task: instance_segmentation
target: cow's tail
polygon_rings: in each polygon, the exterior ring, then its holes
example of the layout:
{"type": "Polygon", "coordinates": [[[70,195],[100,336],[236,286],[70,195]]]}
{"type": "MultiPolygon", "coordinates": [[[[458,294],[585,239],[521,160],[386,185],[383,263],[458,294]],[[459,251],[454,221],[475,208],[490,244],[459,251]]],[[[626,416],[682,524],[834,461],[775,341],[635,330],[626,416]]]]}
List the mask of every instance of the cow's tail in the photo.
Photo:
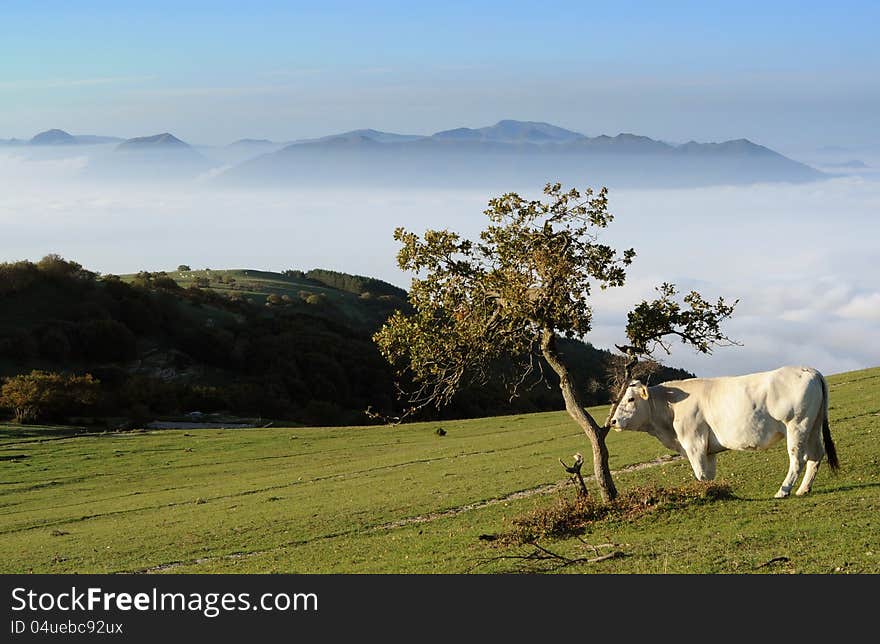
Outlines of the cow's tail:
{"type": "Polygon", "coordinates": [[[822,437],[828,462],[832,472],[837,472],[840,468],[835,445],[832,439],[830,431],[828,410],[829,402],[829,395],[827,383],[824,377],[819,375],[823,390],[822,419],[822,437]]]}

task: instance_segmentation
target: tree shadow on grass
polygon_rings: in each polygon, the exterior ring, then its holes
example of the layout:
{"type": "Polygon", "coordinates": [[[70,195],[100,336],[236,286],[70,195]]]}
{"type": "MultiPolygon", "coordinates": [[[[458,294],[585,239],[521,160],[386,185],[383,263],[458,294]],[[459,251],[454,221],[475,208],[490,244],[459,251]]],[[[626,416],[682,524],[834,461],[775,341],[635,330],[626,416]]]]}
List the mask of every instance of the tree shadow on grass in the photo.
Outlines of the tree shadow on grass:
{"type": "Polygon", "coordinates": [[[104,433],[105,430],[78,426],[34,425],[21,425],[6,423],[0,423],[0,442],[11,442],[32,439],[47,440],[68,438],[83,435],[104,433]]]}
{"type": "Polygon", "coordinates": [[[873,488],[880,487],[880,482],[866,482],[862,483],[854,483],[812,490],[810,495],[822,496],[835,493],[868,488],[873,488]]]}

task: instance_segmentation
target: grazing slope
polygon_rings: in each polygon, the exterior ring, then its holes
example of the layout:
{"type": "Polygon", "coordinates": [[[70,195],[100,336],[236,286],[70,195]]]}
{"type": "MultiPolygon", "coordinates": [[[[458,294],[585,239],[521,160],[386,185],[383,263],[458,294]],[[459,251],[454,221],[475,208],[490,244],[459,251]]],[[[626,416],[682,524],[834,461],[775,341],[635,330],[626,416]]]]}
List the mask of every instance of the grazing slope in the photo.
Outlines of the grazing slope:
{"type": "MultiPolygon", "coordinates": [[[[446,436],[437,435],[438,422],[392,428],[372,427],[130,432],[123,434],[77,434],[74,429],[0,426],[0,551],[0,572],[453,572],[498,572],[519,570],[522,560],[497,558],[503,553],[528,554],[529,546],[504,551],[479,537],[508,529],[512,518],[553,501],[553,486],[565,480],[556,459],[584,449],[585,439],[563,412],[442,423],[446,436]]],[[[724,453],[719,460],[719,477],[730,485],[736,498],[664,509],[626,520],[617,518],[598,522],[580,539],[541,543],[566,557],[594,556],[584,543],[609,544],[626,556],[562,569],[569,572],[880,572],[877,518],[880,514],[880,404],[880,368],[829,376],[831,425],[843,472],[834,478],[823,465],[811,496],[780,501],[770,498],[787,463],[784,447],[762,452],[724,453]]],[[[668,453],[658,442],[645,435],[612,433],[609,439],[613,470],[648,462],[654,467],[634,468],[617,476],[621,489],[643,484],[680,485],[692,480],[686,461],[656,459],[668,453]]]]}

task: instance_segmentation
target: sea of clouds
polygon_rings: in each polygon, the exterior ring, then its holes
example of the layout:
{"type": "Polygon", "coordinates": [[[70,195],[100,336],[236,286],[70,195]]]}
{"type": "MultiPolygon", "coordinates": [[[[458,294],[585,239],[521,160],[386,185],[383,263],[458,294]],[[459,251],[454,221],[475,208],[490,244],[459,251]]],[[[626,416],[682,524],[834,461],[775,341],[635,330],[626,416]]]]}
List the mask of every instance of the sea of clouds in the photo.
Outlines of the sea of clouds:
{"type": "MultiPolygon", "coordinates": [[[[685,290],[696,289],[708,298],[739,299],[734,318],[724,328],[741,346],[720,348],[707,357],[677,345],[664,361],[705,376],[744,373],[789,364],[807,364],[829,373],[880,365],[880,279],[878,273],[880,226],[880,181],[874,173],[798,185],[782,184],[666,190],[621,190],[610,193],[610,210],[617,216],[601,240],[620,248],[634,247],[638,254],[626,287],[596,293],[594,330],[587,339],[601,348],[622,342],[626,313],[639,300],[654,297],[654,287],[667,280],[685,290]]],[[[347,189],[343,186],[319,186],[306,190],[224,190],[213,187],[210,175],[191,182],[122,184],[83,179],[89,160],[88,154],[35,157],[0,148],[0,261],[33,260],[54,252],[103,273],[127,273],[142,270],[173,270],[179,263],[198,268],[310,269],[318,267],[372,276],[406,287],[410,278],[397,270],[392,232],[399,225],[420,233],[427,228],[449,228],[474,237],[487,221],[482,213],[488,198],[502,192],[498,187],[481,190],[347,189]]]]}

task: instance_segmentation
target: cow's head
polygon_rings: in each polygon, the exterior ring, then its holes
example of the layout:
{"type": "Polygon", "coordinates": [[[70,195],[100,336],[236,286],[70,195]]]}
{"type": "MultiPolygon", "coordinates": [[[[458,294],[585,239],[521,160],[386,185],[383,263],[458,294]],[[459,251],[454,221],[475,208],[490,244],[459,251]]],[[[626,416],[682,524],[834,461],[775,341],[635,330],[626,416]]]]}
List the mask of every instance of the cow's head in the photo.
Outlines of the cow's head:
{"type": "Polygon", "coordinates": [[[650,411],[649,404],[649,393],[647,388],[640,380],[633,380],[627,388],[611,420],[611,427],[617,431],[629,429],[638,430],[648,424],[650,411]]]}

